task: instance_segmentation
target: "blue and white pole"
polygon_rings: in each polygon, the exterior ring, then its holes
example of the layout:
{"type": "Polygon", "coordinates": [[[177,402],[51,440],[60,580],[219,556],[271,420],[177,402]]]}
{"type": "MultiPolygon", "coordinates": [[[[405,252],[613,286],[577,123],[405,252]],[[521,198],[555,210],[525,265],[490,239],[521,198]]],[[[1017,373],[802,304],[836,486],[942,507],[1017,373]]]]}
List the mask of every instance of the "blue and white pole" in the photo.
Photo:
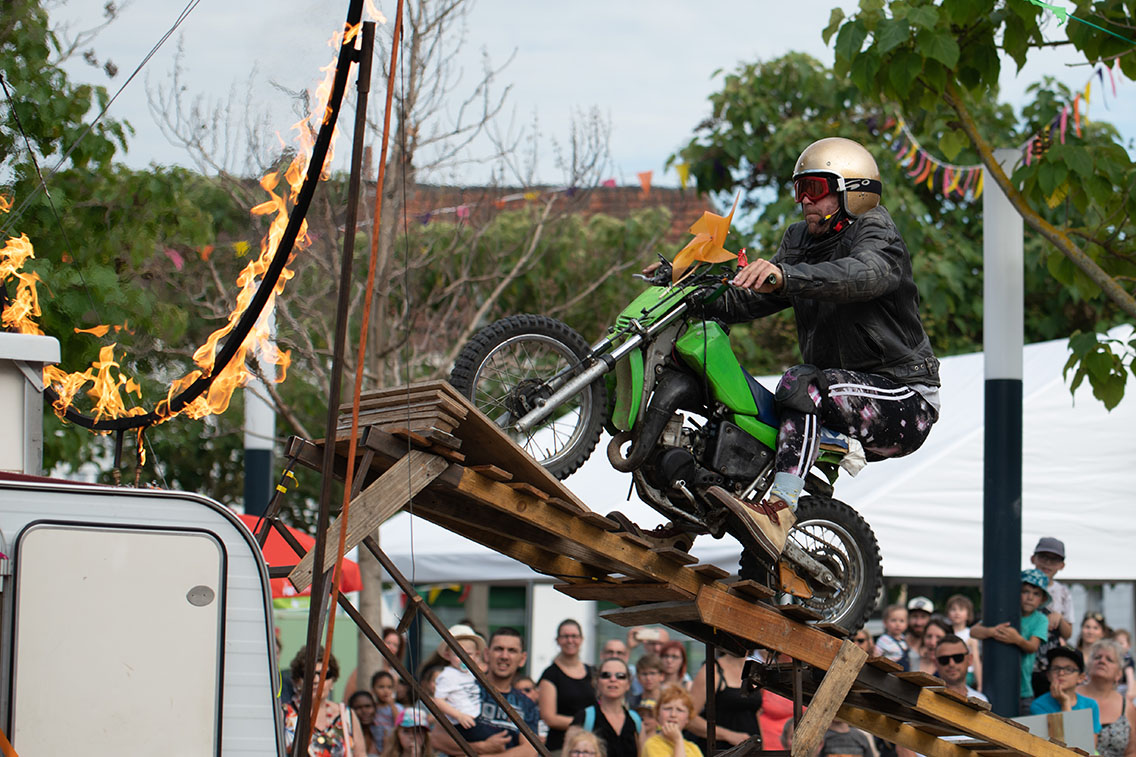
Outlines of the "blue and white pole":
{"type": "MultiPolygon", "coordinates": [[[[1022,459],[1022,388],[1024,325],[1023,221],[988,171],[984,168],[983,222],[985,399],[983,596],[982,623],[989,627],[1005,621],[1020,629],[1020,607],[1022,459]]],[[[987,639],[983,644],[984,687],[995,713],[1008,717],[1019,716],[1021,664],[1021,652],[1015,647],[987,639]]],[[[995,157],[1008,176],[1021,156],[1016,149],[995,150],[995,157]]]]}
{"type": "MultiPolygon", "coordinates": [[[[254,376],[249,379],[244,388],[244,406],[245,410],[244,439],[245,454],[244,459],[245,478],[244,489],[245,513],[251,515],[262,515],[266,512],[273,490],[272,470],[275,423],[275,411],[265,385],[260,379],[254,376]]],[[[276,376],[275,363],[258,357],[260,371],[268,381],[274,381],[276,376]]],[[[270,314],[269,329],[275,338],[275,318],[270,314]]]]}

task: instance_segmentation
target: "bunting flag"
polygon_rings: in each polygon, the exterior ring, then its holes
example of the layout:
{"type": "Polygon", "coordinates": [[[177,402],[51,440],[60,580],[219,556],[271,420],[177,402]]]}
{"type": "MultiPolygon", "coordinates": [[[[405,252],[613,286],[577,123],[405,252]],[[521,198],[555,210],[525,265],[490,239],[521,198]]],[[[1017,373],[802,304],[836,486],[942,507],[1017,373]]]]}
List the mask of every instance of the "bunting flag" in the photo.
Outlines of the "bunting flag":
{"type": "Polygon", "coordinates": [[[649,196],[653,171],[649,170],[647,171],[639,172],[637,176],[640,182],[644,196],[649,196]]]}
{"type": "Polygon", "coordinates": [[[678,174],[681,188],[686,189],[689,178],[690,167],[686,162],[676,164],[676,170],[678,174]]]}
{"type": "MultiPolygon", "coordinates": [[[[983,185],[981,165],[956,165],[937,158],[922,146],[908,127],[901,114],[887,118],[883,129],[890,131],[889,149],[904,172],[917,185],[923,184],[930,190],[935,191],[948,198],[975,200],[981,196],[983,185]]],[[[1032,135],[1019,147],[1026,165],[1042,155],[1054,138],[1064,145],[1071,123],[1073,135],[1080,138],[1082,134],[1082,122],[1088,123],[1088,110],[1091,103],[1093,77],[1098,78],[1101,84],[1100,92],[1106,92],[1104,74],[1107,69],[1113,98],[1118,94],[1112,65],[1102,65],[1096,67],[1085,83],[1083,90],[1074,95],[1072,103],[1064,105],[1048,124],[1032,135]]]]}

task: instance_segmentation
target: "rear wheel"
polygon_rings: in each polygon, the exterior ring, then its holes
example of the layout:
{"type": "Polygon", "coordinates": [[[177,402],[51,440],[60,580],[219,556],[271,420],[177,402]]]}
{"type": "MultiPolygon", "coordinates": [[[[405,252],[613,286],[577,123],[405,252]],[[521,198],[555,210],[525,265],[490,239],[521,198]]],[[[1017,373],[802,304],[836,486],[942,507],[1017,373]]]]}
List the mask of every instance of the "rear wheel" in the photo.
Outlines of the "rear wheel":
{"type": "MultiPolygon", "coordinates": [[[[881,558],[877,541],[866,521],[852,508],[841,501],[825,497],[805,496],[800,499],[796,513],[797,522],[787,537],[834,576],[835,588],[809,579],[806,571],[793,564],[792,569],[809,583],[813,596],[807,599],[784,594],[781,602],[801,605],[822,615],[823,620],[837,624],[852,632],[862,627],[876,606],[882,585],[881,558]]],[[[780,589],[779,580],[766,558],[746,548],[741,557],[740,576],[750,578],[780,589]]]]}
{"type": "Polygon", "coordinates": [[[537,427],[522,434],[514,428],[516,421],[543,402],[566,380],[577,373],[591,347],[577,332],[558,320],[542,315],[516,315],[497,321],[476,333],[457,356],[450,378],[451,384],[502,429],[508,431],[520,446],[559,479],[565,478],[580,467],[594,449],[598,441],[607,404],[605,381],[594,381],[559,407],[537,427]]]}

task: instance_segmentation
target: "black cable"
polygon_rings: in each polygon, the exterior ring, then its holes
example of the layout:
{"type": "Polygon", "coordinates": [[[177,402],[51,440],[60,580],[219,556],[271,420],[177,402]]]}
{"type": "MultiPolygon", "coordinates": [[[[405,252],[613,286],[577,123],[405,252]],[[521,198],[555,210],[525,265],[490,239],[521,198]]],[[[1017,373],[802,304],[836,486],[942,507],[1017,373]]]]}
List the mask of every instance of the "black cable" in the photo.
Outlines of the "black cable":
{"type": "MultiPolygon", "coordinates": [[[[49,172],[47,178],[51,177],[58,172],[77,147],[88,135],[108,111],[118,97],[160,48],[192,12],[202,0],[190,0],[173,24],[152,48],[109,100],[97,116],[87,127],[49,172]]],[[[27,196],[14,213],[10,214],[8,222],[0,231],[0,236],[7,236],[10,230],[22,216],[30,203],[38,193],[39,189],[27,196]]],[[[42,189],[46,192],[46,182],[41,174],[42,189]]]]}
{"type": "MultiPolygon", "coordinates": [[[[9,109],[18,131],[24,141],[37,176],[39,180],[39,187],[37,191],[42,190],[47,200],[58,229],[62,236],[67,249],[71,252],[74,258],[76,248],[71,242],[62,221],[49,190],[29,137],[24,129],[10,91],[2,72],[0,72],[0,86],[3,90],[9,109]]],[[[82,266],[77,264],[74,268],[78,274],[84,292],[90,302],[98,323],[104,323],[92,294],[83,274],[82,266]]],[[[32,193],[29,197],[34,197],[36,193],[32,193]]]]}
{"type": "MultiPolygon", "coordinates": [[[[63,417],[68,421],[95,431],[115,431],[152,426],[177,414],[206,391],[234,357],[258,320],[286,265],[320,179],[340,111],[354,52],[353,44],[343,44],[340,48],[332,87],[325,110],[326,114],[316,138],[306,174],[285,229],[269,266],[262,277],[258,288],[247,308],[217,354],[210,372],[199,377],[180,393],[171,399],[163,413],[153,411],[147,414],[98,421],[71,408],[67,409],[63,417]]],[[[349,25],[357,24],[362,16],[362,0],[352,0],[347,21],[349,25]]],[[[58,394],[48,386],[43,394],[51,402],[58,400],[58,394]]]]}

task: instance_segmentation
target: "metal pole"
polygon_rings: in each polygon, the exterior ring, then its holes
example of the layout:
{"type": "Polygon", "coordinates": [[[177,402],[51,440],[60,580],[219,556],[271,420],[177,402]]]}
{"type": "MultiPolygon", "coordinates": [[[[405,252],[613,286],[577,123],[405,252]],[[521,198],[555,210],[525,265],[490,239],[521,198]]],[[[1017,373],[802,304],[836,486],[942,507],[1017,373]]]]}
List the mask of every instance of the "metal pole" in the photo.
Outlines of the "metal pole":
{"type": "MultiPolygon", "coordinates": [[[[360,64],[357,81],[358,94],[343,247],[337,297],[336,322],[332,372],[328,396],[323,455],[321,470],[321,491],[314,550],[314,565],[323,566],[331,505],[334,497],[336,438],[351,289],[355,232],[366,116],[366,94],[369,90],[371,62],[373,56],[374,22],[365,22],[363,26],[360,49],[354,53],[360,64]]],[[[328,608],[327,575],[319,569],[313,571],[308,620],[305,668],[307,675],[303,688],[293,753],[296,757],[307,753],[312,727],[312,681],[316,676],[317,657],[323,617],[328,608]]]]}
{"type": "MultiPolygon", "coordinates": [[[[262,516],[266,513],[273,489],[272,466],[275,426],[275,409],[269,401],[266,383],[257,376],[252,376],[244,388],[244,495],[245,513],[249,515],[262,516]]],[[[268,381],[276,381],[276,364],[260,355],[257,362],[262,376],[268,381]]],[[[276,328],[274,312],[269,312],[269,330],[275,343],[276,328]]]]}
{"type": "MultiPolygon", "coordinates": [[[[1005,621],[1020,629],[1020,596],[1022,480],[1022,374],[1024,331],[1023,220],[988,173],[983,180],[985,191],[983,200],[985,417],[984,470],[983,625],[991,626],[1005,621]]],[[[984,689],[996,714],[1008,717],[1019,716],[1022,654],[1017,647],[987,639],[983,644],[984,689]]],[[[1012,149],[995,150],[995,157],[1009,175],[1021,153],[1012,149]]]]}
{"type": "Polygon", "coordinates": [[[705,700],[705,711],[707,756],[711,757],[717,752],[716,745],[716,674],[717,670],[716,659],[716,645],[711,642],[706,642],[705,649],[705,664],[706,670],[705,681],[706,685],[705,700]]]}

